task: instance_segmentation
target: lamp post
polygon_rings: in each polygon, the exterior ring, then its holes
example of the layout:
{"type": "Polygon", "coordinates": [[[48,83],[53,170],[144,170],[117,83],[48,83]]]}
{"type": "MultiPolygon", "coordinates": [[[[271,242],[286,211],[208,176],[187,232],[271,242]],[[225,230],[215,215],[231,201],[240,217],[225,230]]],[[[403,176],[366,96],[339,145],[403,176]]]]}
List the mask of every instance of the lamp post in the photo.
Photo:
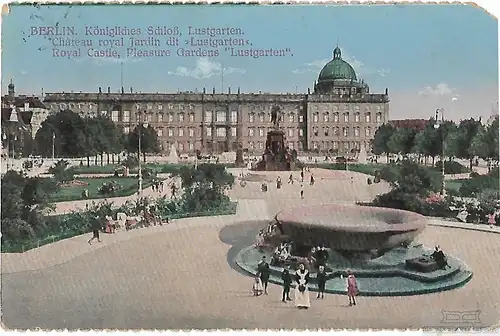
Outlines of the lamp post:
{"type": "Polygon", "coordinates": [[[54,130],[52,133],[52,161],[56,160],[55,159],[55,140],[56,136],[54,130]]]}
{"type": "MultiPolygon", "coordinates": [[[[445,152],[444,146],[445,148],[445,143],[444,130],[442,130],[441,133],[441,140],[442,144],[441,153],[441,168],[442,178],[441,189],[440,193],[443,197],[445,194],[445,161],[444,163],[445,157],[445,152]]],[[[435,110],[435,120],[434,128],[437,130],[444,125],[444,108],[440,108],[435,110]]]]}
{"type": "MultiPolygon", "coordinates": [[[[138,111],[138,128],[137,126],[138,132],[138,195],[140,199],[142,196],[142,185],[143,187],[142,169],[141,159],[142,151],[141,145],[142,129],[143,125],[142,120],[142,113],[138,111]]],[[[144,124],[145,127],[148,124],[144,124]]]]}
{"type": "Polygon", "coordinates": [[[6,145],[7,153],[7,171],[9,170],[10,164],[10,153],[9,155],[10,150],[10,146],[8,141],[8,137],[6,133],[3,133],[3,140],[5,140],[7,147],[6,145]]]}

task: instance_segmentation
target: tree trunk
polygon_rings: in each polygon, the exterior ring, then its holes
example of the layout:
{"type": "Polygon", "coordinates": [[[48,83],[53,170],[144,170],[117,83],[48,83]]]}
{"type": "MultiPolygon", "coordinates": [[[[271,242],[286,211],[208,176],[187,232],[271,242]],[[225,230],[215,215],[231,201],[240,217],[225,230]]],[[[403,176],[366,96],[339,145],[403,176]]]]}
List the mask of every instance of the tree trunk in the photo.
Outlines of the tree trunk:
{"type": "Polygon", "coordinates": [[[435,165],[435,156],[432,156],[432,167],[436,166],[435,165]]]}
{"type": "Polygon", "coordinates": [[[473,159],[471,156],[469,159],[469,170],[472,171],[473,169],[473,159]]]}
{"type": "Polygon", "coordinates": [[[95,155],[94,160],[94,165],[97,165],[98,163],[98,155],[95,155]]]}
{"type": "Polygon", "coordinates": [[[111,164],[110,163],[110,155],[111,154],[107,153],[107,165],[111,164]]]}
{"type": "Polygon", "coordinates": [[[114,152],[111,156],[111,160],[112,164],[115,164],[115,156],[114,152]]]}
{"type": "Polygon", "coordinates": [[[90,156],[87,155],[86,160],[87,158],[87,167],[91,166],[90,165],[90,156]]]}
{"type": "Polygon", "coordinates": [[[141,153],[143,154],[143,163],[146,163],[146,153],[145,152],[141,153]]]}

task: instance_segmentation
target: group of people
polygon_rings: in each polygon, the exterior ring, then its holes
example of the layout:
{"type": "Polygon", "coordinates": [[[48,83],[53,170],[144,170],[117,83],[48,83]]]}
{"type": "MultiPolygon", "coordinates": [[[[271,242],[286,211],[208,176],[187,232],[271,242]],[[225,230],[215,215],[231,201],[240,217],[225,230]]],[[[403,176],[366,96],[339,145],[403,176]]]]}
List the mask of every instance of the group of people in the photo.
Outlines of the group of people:
{"type": "MultiPolygon", "coordinates": [[[[310,273],[302,262],[295,274],[291,274],[289,268],[285,267],[280,275],[283,282],[282,295],[282,302],[294,301],[295,306],[300,309],[306,309],[311,306],[309,290],[309,286],[311,279],[310,273]],[[290,296],[291,288],[293,283],[295,283],[293,294],[293,300],[290,296]]],[[[255,278],[254,284],[252,288],[254,296],[268,295],[268,286],[270,275],[270,267],[264,256],[258,265],[258,272],[255,278]]],[[[346,288],[350,306],[357,304],[355,298],[359,293],[356,279],[352,271],[348,270],[347,275],[346,288]]],[[[330,276],[326,271],[324,265],[320,265],[316,274],[317,294],[317,299],[323,299],[326,288],[326,283],[330,276]]]]}

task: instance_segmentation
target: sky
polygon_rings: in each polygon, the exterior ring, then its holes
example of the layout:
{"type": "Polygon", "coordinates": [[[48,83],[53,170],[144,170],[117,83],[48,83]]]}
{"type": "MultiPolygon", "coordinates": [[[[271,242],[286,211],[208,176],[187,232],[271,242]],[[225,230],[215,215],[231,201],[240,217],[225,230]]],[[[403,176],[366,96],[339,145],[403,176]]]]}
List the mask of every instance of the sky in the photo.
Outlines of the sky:
{"type": "Polygon", "coordinates": [[[345,6],[335,5],[268,6],[260,5],[157,5],[11,6],[9,14],[2,17],[2,92],[6,92],[10,79],[14,81],[17,93],[39,95],[43,92],[97,92],[99,86],[117,93],[122,81],[126,91],[156,92],[200,91],[204,88],[236,92],[239,86],[242,92],[306,93],[314,84],[322,67],[332,58],[333,49],[338,45],[342,51],[342,57],[353,66],[358,76],[370,85],[371,92],[382,93],[388,87],[390,98],[390,119],[430,118],[437,108],[445,108],[445,118],[456,120],[471,117],[489,118],[498,101],[498,21],[482,9],[466,5],[398,5],[345,6]],[[160,46],[135,46],[137,50],[164,51],[162,56],[127,56],[131,35],[124,36],[124,45],[111,48],[121,57],[88,57],[89,48],[106,50],[105,43],[120,43],[121,36],[96,36],[93,28],[117,27],[121,27],[124,33],[136,33],[140,29],[140,35],[133,35],[137,43],[145,43],[148,38],[158,39],[160,46]],[[210,38],[194,28],[231,28],[233,35],[213,36],[215,42],[242,41],[243,45],[211,47],[197,47],[196,43],[205,42],[210,38]],[[41,27],[73,27],[77,35],[61,36],[40,35],[41,27]],[[58,47],[59,38],[82,41],[91,40],[92,47],[58,47]],[[168,27],[173,35],[156,36],[147,34],[149,27],[168,27]],[[262,50],[268,54],[260,57],[238,56],[238,50],[245,52],[262,50]],[[212,52],[212,55],[178,56],[197,49],[212,52]],[[62,51],[79,50],[80,55],[64,57],[62,51]],[[166,45],[170,38],[178,38],[179,45],[166,45]],[[269,53],[271,47],[277,55],[269,53]]]}

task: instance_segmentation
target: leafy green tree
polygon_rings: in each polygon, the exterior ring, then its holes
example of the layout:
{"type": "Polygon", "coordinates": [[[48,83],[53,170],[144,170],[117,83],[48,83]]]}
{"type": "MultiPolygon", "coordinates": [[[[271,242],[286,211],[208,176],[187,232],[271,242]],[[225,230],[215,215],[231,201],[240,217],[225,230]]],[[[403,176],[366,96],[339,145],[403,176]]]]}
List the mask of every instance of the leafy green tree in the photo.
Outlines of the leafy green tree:
{"type": "Polygon", "coordinates": [[[104,154],[107,154],[107,164],[110,164],[110,154],[115,154],[119,153],[123,150],[122,137],[122,129],[107,116],[100,116],[98,117],[87,120],[88,135],[90,138],[89,144],[90,143],[89,147],[94,152],[100,155],[100,162],[102,166],[104,163],[104,154]]]}
{"type": "Polygon", "coordinates": [[[435,158],[443,154],[443,147],[445,144],[446,138],[455,130],[456,126],[453,122],[447,121],[438,128],[435,127],[436,121],[432,118],[431,118],[425,128],[418,133],[415,138],[413,151],[419,154],[424,156],[425,158],[430,157],[432,158],[432,165],[436,164],[435,163],[435,158]]]}
{"type": "Polygon", "coordinates": [[[389,141],[392,136],[396,131],[396,129],[393,125],[389,124],[382,124],[377,130],[374,135],[374,139],[371,142],[372,150],[373,154],[378,155],[385,153],[387,156],[387,160],[389,160],[389,154],[391,153],[390,149],[388,145],[389,141]]]}
{"type": "Polygon", "coordinates": [[[472,118],[460,121],[456,132],[452,134],[452,136],[447,138],[446,145],[446,149],[457,157],[461,159],[465,159],[469,160],[469,169],[472,170],[473,160],[475,156],[471,149],[472,142],[474,138],[478,133],[482,131],[483,127],[480,121],[472,118]]]}
{"type": "Polygon", "coordinates": [[[67,109],[56,114],[49,116],[42,124],[35,137],[35,141],[38,154],[48,157],[52,156],[52,145],[54,140],[55,148],[55,155],[58,157],[75,157],[84,156],[87,150],[86,145],[86,122],[77,114],[67,109]]]}
{"type": "Polygon", "coordinates": [[[160,143],[156,132],[153,127],[145,127],[142,125],[138,125],[132,132],[128,134],[126,146],[127,150],[132,153],[139,153],[139,135],[140,133],[141,147],[141,151],[143,155],[143,161],[146,162],[146,153],[158,153],[160,150],[160,143]]]}
{"type": "Polygon", "coordinates": [[[197,169],[191,166],[184,166],[176,175],[180,177],[182,181],[182,185],[184,192],[182,202],[185,211],[189,212],[196,211],[204,211],[216,208],[229,202],[229,197],[224,193],[234,185],[234,176],[228,173],[223,165],[215,164],[200,164],[197,169]]]}
{"type": "Polygon", "coordinates": [[[470,151],[472,155],[482,158],[488,162],[488,168],[491,169],[491,164],[494,163],[498,164],[499,158],[499,117],[497,116],[493,122],[482,129],[479,130],[477,134],[473,138],[471,144],[470,151]]]}
{"type": "Polygon", "coordinates": [[[397,128],[390,138],[387,144],[388,150],[390,153],[407,155],[407,154],[411,153],[414,146],[414,143],[417,132],[415,129],[407,128],[397,128]]]}
{"type": "Polygon", "coordinates": [[[9,171],[3,177],[1,183],[1,208],[2,224],[1,228],[2,236],[2,243],[7,243],[12,244],[19,240],[34,238],[37,231],[44,230],[47,226],[47,222],[44,214],[46,210],[51,208],[47,201],[49,197],[57,188],[52,181],[48,179],[34,178],[29,178],[15,171],[9,171]]]}

